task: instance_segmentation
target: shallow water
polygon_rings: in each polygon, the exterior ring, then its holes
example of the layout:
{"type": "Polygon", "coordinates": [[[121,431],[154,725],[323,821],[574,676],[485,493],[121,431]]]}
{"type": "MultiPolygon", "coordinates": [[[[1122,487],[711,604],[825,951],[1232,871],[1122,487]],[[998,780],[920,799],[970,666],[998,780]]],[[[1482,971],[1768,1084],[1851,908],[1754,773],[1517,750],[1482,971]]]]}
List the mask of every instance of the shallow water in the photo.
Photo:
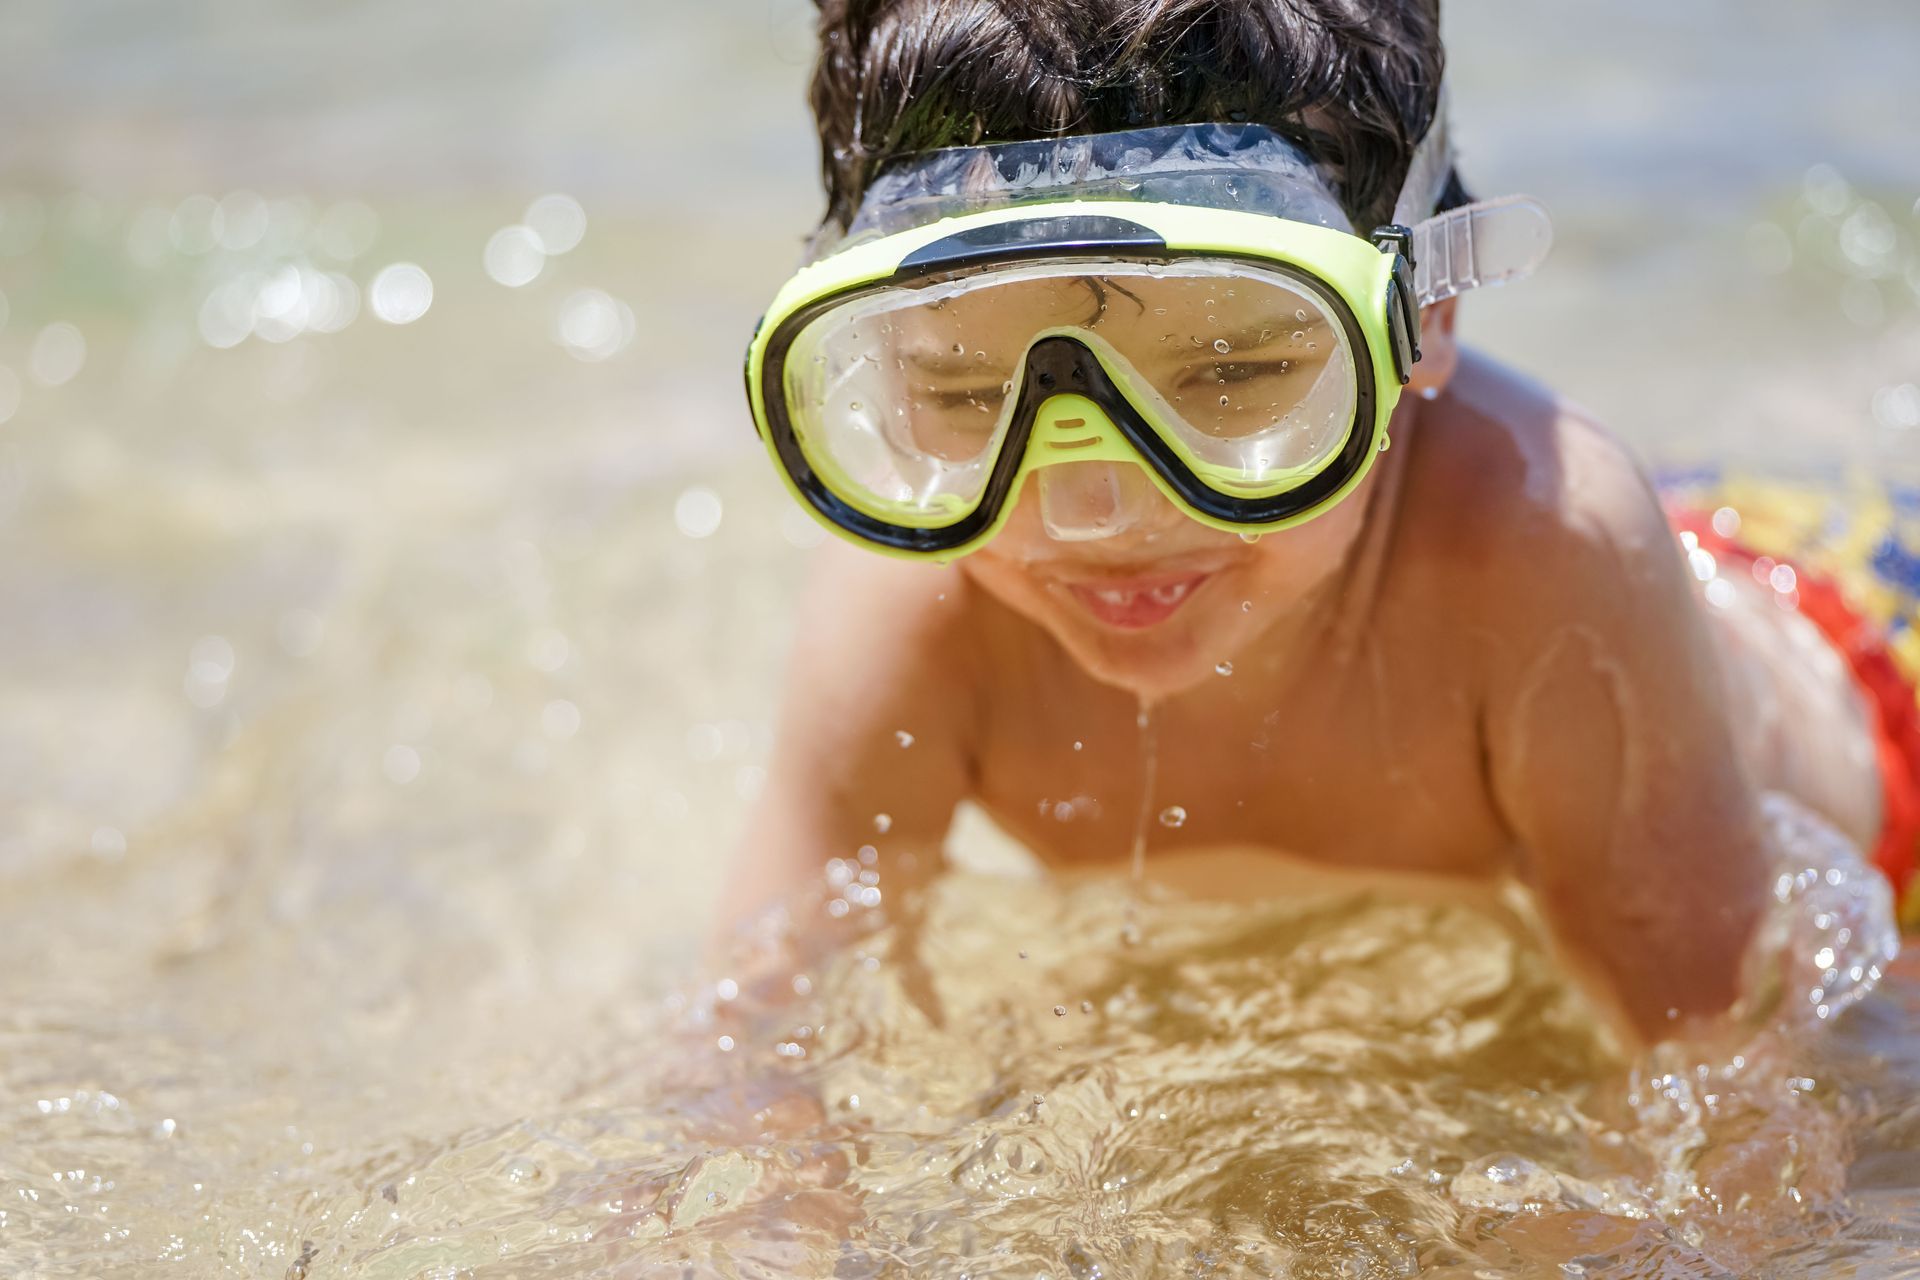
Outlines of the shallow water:
{"type": "MultiPolygon", "coordinates": [[[[724,854],[765,762],[787,615],[811,530],[764,476],[736,401],[738,349],[816,206],[803,120],[804,5],[465,5],[455,13],[195,3],[168,7],[16,0],[0,17],[0,116],[0,234],[0,1270],[10,1275],[628,1275],[680,1267],[867,1275],[967,1255],[974,1274],[1561,1275],[1567,1233],[1586,1233],[1591,1275],[1899,1275],[1920,1269],[1920,973],[1908,967],[1825,1031],[1792,1036],[1694,1152],[1683,1121],[1628,1114],[1629,1082],[1530,942],[1464,911],[1352,899],[1314,911],[1141,904],[1139,948],[1112,947],[1127,914],[1111,890],[968,879],[940,891],[924,982],[889,961],[827,975],[796,1009],[720,1028],[673,1008],[724,854]],[[521,289],[487,278],[483,247],[549,190],[585,206],[586,236],[521,289]],[[1715,1216],[1678,1174],[1748,1151],[1768,1174],[1746,1206],[1715,1216]],[[405,261],[432,276],[432,309],[404,327],[374,317],[378,272],[405,261]],[[785,1078],[784,1139],[745,1141],[741,1076],[785,1078]],[[1771,1164],[1786,1129],[1808,1137],[1791,1172],[1771,1164]]],[[[1574,11],[1452,6],[1462,138],[1475,185],[1536,189],[1560,216],[1561,253],[1541,280],[1470,308],[1473,336],[1583,397],[1661,460],[1758,459],[1831,475],[1845,462],[1907,467],[1920,414],[1920,158],[1911,147],[1920,16],[1893,0],[1849,6],[1844,21],[1796,4],[1719,2],[1574,11]]]]}

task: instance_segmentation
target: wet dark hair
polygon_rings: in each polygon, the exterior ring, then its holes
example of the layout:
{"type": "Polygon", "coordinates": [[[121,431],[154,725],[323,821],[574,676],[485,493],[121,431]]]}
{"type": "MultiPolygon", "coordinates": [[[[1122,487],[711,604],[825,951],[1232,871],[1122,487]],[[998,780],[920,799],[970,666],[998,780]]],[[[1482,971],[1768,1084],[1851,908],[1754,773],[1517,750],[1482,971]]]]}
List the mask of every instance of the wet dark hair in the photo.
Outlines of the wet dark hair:
{"type": "MultiPolygon", "coordinates": [[[[1264,124],[1300,143],[1339,180],[1341,199],[1358,230],[1386,222],[1417,145],[1434,116],[1445,59],[1436,0],[819,0],[821,51],[810,93],[822,146],[828,224],[847,225],[874,175],[900,156],[946,147],[1189,123],[1244,122],[1264,124]]],[[[1468,198],[1452,175],[1440,207],[1454,207],[1468,198]]]]}

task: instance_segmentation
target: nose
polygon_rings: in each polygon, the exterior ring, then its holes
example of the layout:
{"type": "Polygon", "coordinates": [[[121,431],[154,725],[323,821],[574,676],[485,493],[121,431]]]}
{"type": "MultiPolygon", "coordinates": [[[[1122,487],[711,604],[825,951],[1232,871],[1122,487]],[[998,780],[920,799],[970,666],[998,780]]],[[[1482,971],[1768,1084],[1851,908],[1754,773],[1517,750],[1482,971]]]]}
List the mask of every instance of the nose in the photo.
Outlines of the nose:
{"type": "Polygon", "coordinates": [[[1053,464],[1037,472],[1042,522],[1048,536],[1058,542],[1086,542],[1114,536],[1133,530],[1150,516],[1159,494],[1137,465],[1105,461],[1075,461],[1053,464]]]}

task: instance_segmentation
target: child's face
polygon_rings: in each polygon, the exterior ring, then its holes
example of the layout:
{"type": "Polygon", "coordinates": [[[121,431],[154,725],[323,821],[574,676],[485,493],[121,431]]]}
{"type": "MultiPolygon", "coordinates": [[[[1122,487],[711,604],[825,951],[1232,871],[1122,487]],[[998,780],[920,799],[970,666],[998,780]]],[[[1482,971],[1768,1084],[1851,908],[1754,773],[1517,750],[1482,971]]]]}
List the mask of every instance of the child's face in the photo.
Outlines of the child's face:
{"type": "MultiPolygon", "coordinates": [[[[1292,615],[1344,567],[1365,523],[1382,468],[1377,468],[1344,501],[1306,523],[1250,540],[1197,523],[1144,482],[1138,486],[1144,509],[1125,532],[1089,541],[1060,541],[1048,534],[1041,512],[1039,475],[1030,479],[1006,525],[986,547],[960,561],[965,573],[997,599],[1048,631],[1083,668],[1100,680],[1153,700],[1170,696],[1221,674],[1221,664],[1235,662],[1259,636],[1292,615]]],[[[1450,300],[1423,313],[1424,352],[1395,421],[1396,431],[1406,424],[1411,404],[1444,391],[1459,358],[1454,336],[1455,303],[1450,300]]]]}
{"type": "Polygon", "coordinates": [[[1361,531],[1374,481],[1370,478],[1342,503],[1303,525],[1250,540],[1201,525],[1153,491],[1148,508],[1126,532],[1092,541],[1056,541],[1044,528],[1035,484],[1028,484],[1002,533],[984,548],[960,562],[974,581],[1005,604],[1048,631],[1090,675],[1153,700],[1170,696],[1221,674],[1261,633],[1291,614],[1340,568],[1361,531]]]}

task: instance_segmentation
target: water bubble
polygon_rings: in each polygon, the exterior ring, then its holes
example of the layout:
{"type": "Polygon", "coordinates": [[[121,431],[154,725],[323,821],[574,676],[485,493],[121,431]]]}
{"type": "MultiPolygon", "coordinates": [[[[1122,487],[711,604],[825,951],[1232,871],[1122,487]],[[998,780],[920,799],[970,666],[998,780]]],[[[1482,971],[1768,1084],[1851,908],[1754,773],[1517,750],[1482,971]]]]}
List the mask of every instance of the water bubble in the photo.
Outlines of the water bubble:
{"type": "Polygon", "coordinates": [[[873,819],[873,825],[876,833],[885,834],[891,830],[893,823],[891,815],[884,813],[877,813],[873,819]]]}
{"type": "Polygon", "coordinates": [[[1251,613],[1253,609],[1253,602],[1250,600],[1243,600],[1241,607],[1243,613],[1251,613]]]}
{"type": "Polygon", "coordinates": [[[281,614],[276,625],[276,637],[283,651],[294,657],[307,657],[317,651],[324,638],[325,620],[313,611],[295,608],[281,614]]]}
{"type": "Polygon", "coordinates": [[[419,265],[403,262],[386,266],[375,276],[368,290],[369,304],[375,315],[383,321],[396,325],[410,324],[425,315],[432,305],[433,285],[430,277],[419,265]]]}
{"type": "Polygon", "coordinates": [[[897,730],[894,735],[898,744],[903,750],[914,745],[915,739],[913,734],[904,730],[897,730]]]}
{"type": "Polygon", "coordinates": [[[44,387],[52,388],[64,385],[79,373],[86,360],[87,345],[79,329],[70,323],[57,322],[42,329],[36,336],[29,353],[28,368],[33,379],[44,387]]]}
{"type": "Polygon", "coordinates": [[[539,197],[530,203],[524,215],[524,223],[534,236],[544,254],[554,256],[565,254],[579,244],[587,227],[586,215],[581,205],[573,198],[564,194],[554,193],[539,197]]]}
{"type": "Polygon", "coordinates": [[[222,225],[219,237],[220,246],[231,251],[245,250],[260,242],[268,233],[270,222],[268,205],[256,192],[239,190],[228,194],[219,203],[220,221],[222,225]]]}
{"type": "MultiPolygon", "coordinates": [[[[1872,414],[1878,424],[1895,429],[1909,429],[1920,427],[1920,385],[1906,383],[1901,385],[1884,387],[1874,393],[1872,401],[1872,414]]],[[[0,386],[0,422],[5,420],[4,388],[0,386]]]]}
{"type": "Polygon", "coordinates": [[[1234,671],[1234,665],[1229,661],[1224,660],[1216,664],[1215,669],[1216,673],[1222,677],[1231,676],[1234,671]]]}
{"type": "Polygon", "coordinates": [[[1304,309],[1297,309],[1295,315],[1296,322],[1306,322],[1309,318],[1308,312],[1304,309]]]}
{"type": "Polygon", "coordinates": [[[1083,1000],[1080,1005],[1081,1011],[1086,1014],[1091,1014],[1094,1010],[1094,1006],[1090,1000],[1083,1000]]]}
{"type": "Polygon", "coordinates": [[[571,294],[562,303],[555,322],[553,339],[577,359],[587,362],[603,361],[618,353],[633,339],[636,322],[630,307],[599,289],[584,289],[571,294]]]}
{"type": "Polygon", "coordinates": [[[1224,395],[1219,398],[1219,402],[1222,408],[1230,406],[1231,401],[1229,396],[1224,396],[1224,395]]]}
{"type": "Polygon", "coordinates": [[[1809,167],[1803,180],[1803,192],[1807,203],[1820,213],[1832,217],[1844,212],[1853,197],[1850,184],[1833,166],[1822,163],[1809,167]]]}
{"type": "Polygon", "coordinates": [[[1080,740],[1075,740],[1072,744],[1072,750],[1076,752],[1080,752],[1084,750],[1084,742],[1080,740]]]}
{"type": "Polygon", "coordinates": [[[674,510],[675,525],[684,536],[695,539],[704,539],[715,533],[721,525],[723,517],[723,504],[717,493],[704,486],[694,486],[682,492],[676,500],[674,510]]]}
{"type": "Polygon", "coordinates": [[[421,757],[415,748],[402,744],[395,744],[388,747],[382,759],[382,770],[388,780],[397,785],[407,785],[416,779],[421,770],[421,757]]]}
{"type": "Polygon", "coordinates": [[[527,648],[528,661],[535,669],[548,673],[557,671],[566,664],[570,656],[570,644],[566,636],[556,629],[543,627],[530,638],[527,648]]]}
{"type": "Polygon", "coordinates": [[[1231,344],[1226,339],[1217,339],[1213,344],[1214,349],[1221,354],[1230,354],[1232,350],[1231,344]]]}
{"type": "Polygon", "coordinates": [[[1057,1004],[1053,1008],[1054,1016],[1064,1018],[1067,1013],[1066,1006],[1057,1004]]]}
{"type": "Polygon", "coordinates": [[[1298,344],[1304,341],[1305,337],[1304,331],[1296,331],[1291,334],[1291,343],[1298,344]]]}
{"type": "Polygon", "coordinates": [[[508,1162],[503,1171],[508,1181],[518,1184],[525,1184],[538,1181],[542,1176],[541,1167],[531,1159],[520,1157],[508,1162]]]}
{"type": "Polygon", "coordinates": [[[545,267],[546,253],[540,238],[531,228],[523,225],[511,225],[500,229],[491,236],[483,250],[483,265],[487,275],[497,283],[510,288],[522,287],[536,279],[545,267]]]}
{"type": "Polygon", "coordinates": [[[186,197],[175,209],[170,219],[169,237],[175,249],[184,254],[196,256],[210,252],[219,243],[224,227],[218,203],[210,195],[196,194],[186,197]]]}
{"type": "Polygon", "coordinates": [[[1163,809],[1159,815],[1159,821],[1162,826],[1171,829],[1178,829],[1184,825],[1188,817],[1187,812],[1182,806],[1174,805],[1163,809]]]}

